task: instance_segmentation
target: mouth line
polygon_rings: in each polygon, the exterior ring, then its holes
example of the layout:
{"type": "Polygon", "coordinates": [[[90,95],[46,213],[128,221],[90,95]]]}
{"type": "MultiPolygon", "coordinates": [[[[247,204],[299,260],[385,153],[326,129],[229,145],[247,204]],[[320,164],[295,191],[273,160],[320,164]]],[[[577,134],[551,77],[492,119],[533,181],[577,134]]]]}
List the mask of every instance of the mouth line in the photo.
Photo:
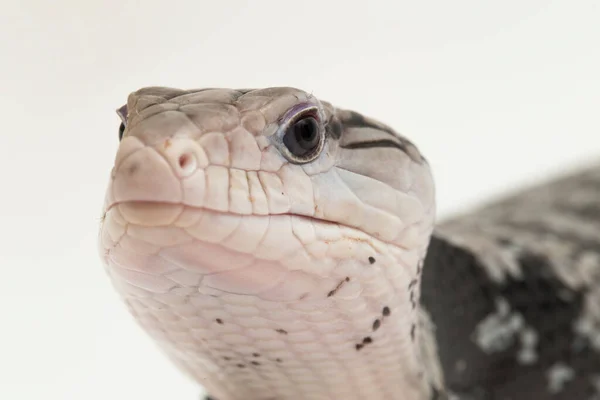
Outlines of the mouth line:
{"type": "Polygon", "coordinates": [[[184,208],[192,210],[208,212],[216,214],[225,215],[244,217],[254,216],[255,217],[262,217],[266,218],[270,217],[285,216],[295,217],[316,222],[323,224],[334,225],[351,229],[362,231],[356,227],[333,221],[322,219],[311,215],[291,213],[290,212],[282,213],[256,214],[253,213],[247,214],[229,211],[225,211],[217,210],[205,207],[188,205],[184,203],[164,201],[140,200],[128,200],[126,201],[114,202],[108,205],[104,213],[104,214],[108,213],[111,209],[120,205],[124,205],[128,204],[133,205],[145,205],[168,206],[180,206],[184,208]]]}
{"type": "Polygon", "coordinates": [[[126,201],[120,201],[109,204],[104,213],[104,216],[114,207],[125,204],[132,204],[164,206],[177,206],[201,212],[207,212],[222,215],[237,216],[241,218],[246,217],[260,217],[265,218],[285,216],[293,217],[312,223],[338,227],[347,229],[358,232],[363,235],[366,235],[369,239],[363,238],[358,240],[370,242],[372,241],[381,242],[398,248],[404,250],[410,250],[410,248],[403,246],[399,244],[377,238],[360,228],[341,222],[333,221],[324,219],[310,215],[293,213],[288,212],[284,213],[256,214],[244,214],[235,212],[215,210],[210,208],[205,207],[188,205],[184,203],[164,201],[140,200],[128,200],[126,201]]]}

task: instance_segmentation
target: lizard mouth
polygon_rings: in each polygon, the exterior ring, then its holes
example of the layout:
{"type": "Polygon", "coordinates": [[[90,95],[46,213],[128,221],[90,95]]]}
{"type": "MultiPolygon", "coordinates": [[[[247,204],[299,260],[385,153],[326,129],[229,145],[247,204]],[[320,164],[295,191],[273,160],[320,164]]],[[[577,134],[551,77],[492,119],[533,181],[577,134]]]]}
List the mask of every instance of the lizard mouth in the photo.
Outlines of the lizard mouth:
{"type": "Polygon", "coordinates": [[[229,211],[219,210],[207,207],[200,207],[177,202],[138,200],[129,200],[127,201],[113,202],[107,206],[104,214],[106,215],[114,209],[118,209],[128,222],[138,225],[145,226],[161,226],[174,224],[183,226],[185,225],[186,211],[189,218],[194,214],[210,214],[216,217],[247,218],[265,218],[290,217],[310,221],[316,224],[320,224],[333,225],[358,230],[357,228],[337,222],[327,220],[309,215],[285,212],[281,213],[259,214],[246,214],[229,211]]]}
{"type": "Polygon", "coordinates": [[[172,280],[195,287],[197,291],[218,295],[225,293],[257,296],[268,301],[292,301],[327,298],[327,294],[336,288],[343,277],[333,270],[338,264],[325,255],[331,246],[348,249],[337,255],[339,259],[353,258],[353,249],[364,251],[371,246],[369,238],[359,230],[346,228],[337,223],[307,216],[286,213],[262,215],[246,215],[212,210],[207,208],[188,206],[184,204],[153,201],[127,201],[113,203],[107,206],[105,231],[110,235],[118,223],[121,233],[107,248],[105,257],[114,272],[131,284],[153,291],[171,290],[172,280]],[[305,268],[311,260],[315,268],[305,268]]]}

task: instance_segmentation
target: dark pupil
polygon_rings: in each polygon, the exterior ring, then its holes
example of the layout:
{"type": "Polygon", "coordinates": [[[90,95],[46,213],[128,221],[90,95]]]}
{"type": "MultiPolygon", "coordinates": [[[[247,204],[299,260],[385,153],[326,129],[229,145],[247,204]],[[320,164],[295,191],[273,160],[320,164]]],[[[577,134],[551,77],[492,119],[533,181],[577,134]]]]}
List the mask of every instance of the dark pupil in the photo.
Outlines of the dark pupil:
{"type": "Polygon", "coordinates": [[[294,129],[299,142],[302,145],[306,145],[311,146],[315,140],[316,136],[316,121],[312,118],[307,118],[297,122],[294,126],[294,129]]]}
{"type": "Polygon", "coordinates": [[[317,121],[312,117],[306,117],[299,120],[290,127],[283,139],[284,143],[291,153],[297,156],[303,156],[316,149],[319,143],[319,130],[317,121]]]}
{"type": "Polygon", "coordinates": [[[123,135],[125,128],[125,127],[124,123],[121,123],[119,129],[119,140],[122,140],[123,135]]]}

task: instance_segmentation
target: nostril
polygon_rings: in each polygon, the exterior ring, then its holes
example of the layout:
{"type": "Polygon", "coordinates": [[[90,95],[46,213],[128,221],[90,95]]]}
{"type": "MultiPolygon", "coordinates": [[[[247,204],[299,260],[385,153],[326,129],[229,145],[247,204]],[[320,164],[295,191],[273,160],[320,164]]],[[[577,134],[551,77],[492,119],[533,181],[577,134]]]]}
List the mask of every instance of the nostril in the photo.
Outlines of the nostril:
{"type": "Polygon", "coordinates": [[[138,171],[139,167],[139,163],[135,162],[134,162],[127,166],[126,170],[127,174],[132,175],[133,175],[138,171]]]}
{"type": "Polygon", "coordinates": [[[188,175],[195,171],[197,167],[197,164],[196,159],[193,154],[187,153],[183,153],[185,154],[180,155],[178,159],[178,164],[182,173],[186,175],[188,175]]]}

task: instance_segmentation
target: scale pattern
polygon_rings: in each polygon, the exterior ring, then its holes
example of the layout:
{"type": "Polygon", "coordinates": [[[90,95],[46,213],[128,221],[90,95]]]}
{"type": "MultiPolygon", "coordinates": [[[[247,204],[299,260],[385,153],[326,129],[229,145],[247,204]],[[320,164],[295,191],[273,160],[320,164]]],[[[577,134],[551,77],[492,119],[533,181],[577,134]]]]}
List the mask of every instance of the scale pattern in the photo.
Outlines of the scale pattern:
{"type": "Polygon", "coordinates": [[[122,137],[108,188],[100,237],[100,253],[108,275],[135,319],[159,345],[169,359],[218,400],[374,399],[393,400],[600,400],[600,166],[535,187],[439,224],[433,235],[435,215],[434,184],[428,164],[413,143],[389,127],[353,111],[343,110],[295,88],[182,90],[156,87],[137,90],[119,110],[123,120],[122,137]],[[315,108],[325,141],[319,156],[305,164],[291,161],[280,136],[289,116],[307,107],[315,108]]]}
{"type": "Polygon", "coordinates": [[[447,387],[462,399],[511,399],[594,400],[600,398],[600,165],[526,190],[440,224],[430,245],[423,279],[422,302],[436,326],[437,345],[447,387]]]}

